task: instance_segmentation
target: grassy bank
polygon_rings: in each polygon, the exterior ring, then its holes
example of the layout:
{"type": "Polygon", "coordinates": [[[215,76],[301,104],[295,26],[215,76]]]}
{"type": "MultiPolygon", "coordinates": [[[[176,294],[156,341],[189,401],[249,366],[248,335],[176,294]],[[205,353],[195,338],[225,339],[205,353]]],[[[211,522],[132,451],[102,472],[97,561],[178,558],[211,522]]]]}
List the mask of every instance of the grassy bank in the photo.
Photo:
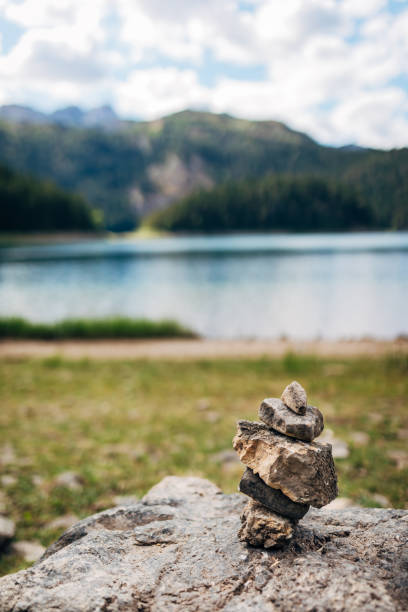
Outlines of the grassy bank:
{"type": "MultiPolygon", "coordinates": [[[[336,460],[339,477],[340,495],[351,498],[356,504],[379,506],[378,494],[387,499],[379,502],[403,508],[407,503],[408,469],[406,445],[408,432],[408,358],[404,356],[349,359],[299,357],[289,354],[284,359],[175,361],[66,361],[56,358],[45,360],[0,360],[0,460],[3,476],[1,482],[4,513],[17,523],[17,540],[37,540],[46,546],[64,531],[48,525],[56,517],[70,513],[82,517],[115,504],[116,496],[133,495],[140,496],[163,477],[170,474],[194,474],[209,478],[227,492],[235,491],[243,468],[228,454],[238,418],[256,419],[259,403],[266,396],[279,396],[285,385],[295,378],[304,384],[309,394],[309,401],[322,409],[327,427],[350,447],[348,457],[336,460]],[[80,489],[72,490],[57,483],[58,474],[71,471],[78,475],[80,489]]],[[[16,556],[4,554],[0,559],[0,573],[18,569],[24,565],[16,556]]]]}
{"type": "Polygon", "coordinates": [[[171,320],[153,321],[145,319],[132,319],[121,317],[115,317],[103,319],[69,319],[54,323],[33,323],[19,317],[10,317],[8,318],[0,318],[0,338],[19,339],[55,340],[72,339],[155,338],[191,338],[196,336],[192,331],[171,320]]]}

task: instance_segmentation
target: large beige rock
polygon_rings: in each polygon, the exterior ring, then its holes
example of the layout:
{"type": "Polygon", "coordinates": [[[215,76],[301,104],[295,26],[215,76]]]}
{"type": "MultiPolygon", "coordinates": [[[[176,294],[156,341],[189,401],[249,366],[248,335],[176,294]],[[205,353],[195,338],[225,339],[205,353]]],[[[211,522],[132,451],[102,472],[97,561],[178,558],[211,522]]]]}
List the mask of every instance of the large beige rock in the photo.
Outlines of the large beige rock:
{"type": "Polygon", "coordinates": [[[319,436],[324,427],[323,416],[321,412],[314,406],[307,406],[306,411],[304,415],[300,415],[289,409],[279,398],[267,398],[262,403],[259,409],[259,418],[269,427],[279,432],[291,437],[306,441],[310,441],[319,436]]]}
{"type": "Polygon", "coordinates": [[[266,484],[273,488],[279,489],[294,502],[311,505],[318,508],[327,504],[337,496],[337,479],[330,444],[322,444],[314,442],[308,443],[286,437],[272,431],[265,424],[247,421],[239,421],[237,434],[233,441],[233,445],[243,463],[259,475],[266,484]]]}
{"type": "Polygon", "coordinates": [[[282,547],[286,542],[290,540],[293,534],[293,525],[290,519],[284,517],[274,513],[265,507],[257,501],[251,500],[246,505],[241,515],[241,520],[242,526],[238,533],[239,539],[253,546],[266,548],[265,549],[282,547]]]}

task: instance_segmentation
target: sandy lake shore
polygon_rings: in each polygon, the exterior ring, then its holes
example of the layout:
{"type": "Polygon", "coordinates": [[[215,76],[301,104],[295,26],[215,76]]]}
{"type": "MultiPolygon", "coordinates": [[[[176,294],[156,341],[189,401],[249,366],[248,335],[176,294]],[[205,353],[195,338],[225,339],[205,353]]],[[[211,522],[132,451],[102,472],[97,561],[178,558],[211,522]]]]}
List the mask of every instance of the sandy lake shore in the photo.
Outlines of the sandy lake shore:
{"type": "Polygon", "coordinates": [[[168,359],[239,358],[245,357],[258,358],[263,356],[278,357],[290,352],[301,354],[338,357],[377,356],[398,353],[408,354],[408,339],[399,339],[391,341],[370,340],[372,339],[331,341],[325,340],[304,341],[286,340],[241,340],[179,339],[167,340],[92,340],[41,341],[19,340],[4,340],[0,342],[0,358],[44,358],[58,355],[65,358],[76,359],[88,358],[93,359],[168,359]]]}

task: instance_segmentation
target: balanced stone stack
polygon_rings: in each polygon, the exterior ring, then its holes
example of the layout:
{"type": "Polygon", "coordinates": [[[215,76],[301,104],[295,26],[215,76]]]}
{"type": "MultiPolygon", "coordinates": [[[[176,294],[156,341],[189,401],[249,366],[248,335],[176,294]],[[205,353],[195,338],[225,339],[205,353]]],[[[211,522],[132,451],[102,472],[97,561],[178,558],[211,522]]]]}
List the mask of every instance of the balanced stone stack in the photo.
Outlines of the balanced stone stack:
{"type": "Polygon", "coordinates": [[[281,398],[268,398],[263,401],[259,410],[259,416],[263,423],[239,420],[237,434],[233,441],[233,445],[246,469],[239,486],[241,492],[251,497],[241,516],[242,525],[238,537],[250,545],[276,549],[292,538],[296,523],[305,515],[310,506],[320,508],[337,497],[337,480],[330,443],[312,442],[323,430],[323,416],[317,408],[307,405],[306,392],[296,380],[286,387],[281,398]]]}

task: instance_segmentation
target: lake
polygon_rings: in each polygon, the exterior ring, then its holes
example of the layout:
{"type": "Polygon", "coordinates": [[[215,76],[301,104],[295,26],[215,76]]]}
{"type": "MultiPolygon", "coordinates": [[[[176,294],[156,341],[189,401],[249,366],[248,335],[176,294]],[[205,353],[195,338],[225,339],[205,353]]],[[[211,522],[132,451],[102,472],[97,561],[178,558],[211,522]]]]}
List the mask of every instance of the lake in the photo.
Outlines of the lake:
{"type": "Polygon", "coordinates": [[[173,318],[209,338],[274,338],[285,336],[296,339],[313,339],[318,337],[332,339],[370,336],[385,339],[408,333],[408,232],[396,233],[218,235],[214,236],[100,240],[63,244],[9,247],[0,249],[0,316],[18,315],[34,321],[53,321],[69,317],[101,317],[118,314],[132,317],[173,318]]]}

